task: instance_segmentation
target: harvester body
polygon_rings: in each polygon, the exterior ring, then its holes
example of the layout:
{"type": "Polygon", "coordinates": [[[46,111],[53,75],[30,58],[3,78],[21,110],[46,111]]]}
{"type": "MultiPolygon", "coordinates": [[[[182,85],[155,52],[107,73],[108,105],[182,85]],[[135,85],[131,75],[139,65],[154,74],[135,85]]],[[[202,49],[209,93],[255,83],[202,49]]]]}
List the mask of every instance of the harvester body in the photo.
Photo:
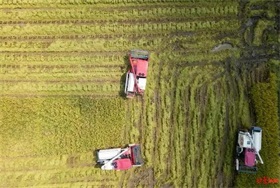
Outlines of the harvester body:
{"type": "Polygon", "coordinates": [[[134,166],[139,166],[143,165],[143,162],[141,154],[141,150],[140,145],[136,144],[130,144],[128,147],[124,148],[118,148],[99,150],[97,153],[97,163],[101,165],[101,169],[104,170],[127,170],[133,167],[134,166]]]}
{"type": "Polygon", "coordinates": [[[133,98],[136,94],[143,95],[146,87],[148,66],[149,54],[147,51],[141,50],[131,50],[129,54],[130,67],[131,67],[129,71],[127,72],[126,76],[125,93],[127,98],[133,98]]]}
{"type": "Polygon", "coordinates": [[[236,162],[236,169],[238,172],[255,173],[257,172],[257,167],[256,165],[258,161],[263,165],[263,161],[259,153],[261,149],[262,129],[259,127],[251,127],[250,132],[246,130],[240,130],[238,133],[237,149],[236,162]]]}

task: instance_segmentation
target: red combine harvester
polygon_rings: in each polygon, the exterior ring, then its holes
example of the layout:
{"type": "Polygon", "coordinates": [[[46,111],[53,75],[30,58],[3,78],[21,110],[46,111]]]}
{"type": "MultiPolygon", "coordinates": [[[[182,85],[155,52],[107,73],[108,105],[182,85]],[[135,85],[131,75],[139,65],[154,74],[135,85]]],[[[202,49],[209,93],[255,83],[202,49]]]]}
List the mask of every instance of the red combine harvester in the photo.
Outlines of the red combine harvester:
{"type": "Polygon", "coordinates": [[[141,50],[131,50],[129,54],[129,59],[131,67],[132,68],[128,71],[126,75],[125,92],[127,98],[133,98],[136,94],[143,95],[145,90],[148,66],[149,53],[147,51],[141,50]]]}
{"type": "Polygon", "coordinates": [[[236,170],[239,172],[252,173],[256,173],[257,171],[257,166],[258,160],[263,165],[263,161],[259,153],[260,149],[261,151],[262,130],[260,127],[251,127],[250,132],[246,130],[240,130],[238,133],[238,138],[236,152],[236,170]]]}
{"type": "Polygon", "coordinates": [[[142,159],[140,145],[136,144],[129,144],[127,148],[115,148],[111,149],[99,150],[97,153],[97,163],[101,165],[101,169],[104,170],[127,170],[135,166],[139,166],[143,165],[143,161],[142,159]]]}

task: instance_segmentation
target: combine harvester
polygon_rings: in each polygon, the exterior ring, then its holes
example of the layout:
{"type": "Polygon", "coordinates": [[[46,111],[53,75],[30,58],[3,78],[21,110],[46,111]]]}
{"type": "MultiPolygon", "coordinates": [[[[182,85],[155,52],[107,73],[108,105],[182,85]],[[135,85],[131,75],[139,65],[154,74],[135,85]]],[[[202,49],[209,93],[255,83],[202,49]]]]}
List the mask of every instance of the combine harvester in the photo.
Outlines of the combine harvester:
{"type": "Polygon", "coordinates": [[[236,160],[236,170],[239,172],[252,173],[256,173],[257,171],[257,166],[258,160],[263,165],[263,161],[259,153],[260,149],[261,151],[262,130],[260,127],[252,127],[249,132],[246,130],[240,130],[238,133],[237,151],[236,160]]]}
{"type": "Polygon", "coordinates": [[[97,163],[102,166],[101,167],[102,170],[127,170],[135,166],[141,166],[143,165],[143,161],[142,159],[140,145],[136,144],[129,144],[127,148],[121,149],[123,148],[115,148],[111,149],[99,150],[97,153],[97,163]]]}
{"type": "Polygon", "coordinates": [[[143,96],[146,86],[147,75],[148,65],[149,54],[147,51],[139,50],[131,50],[129,54],[129,59],[131,67],[131,68],[127,73],[126,75],[125,92],[127,98],[132,98],[137,94],[141,95],[143,96]]]}

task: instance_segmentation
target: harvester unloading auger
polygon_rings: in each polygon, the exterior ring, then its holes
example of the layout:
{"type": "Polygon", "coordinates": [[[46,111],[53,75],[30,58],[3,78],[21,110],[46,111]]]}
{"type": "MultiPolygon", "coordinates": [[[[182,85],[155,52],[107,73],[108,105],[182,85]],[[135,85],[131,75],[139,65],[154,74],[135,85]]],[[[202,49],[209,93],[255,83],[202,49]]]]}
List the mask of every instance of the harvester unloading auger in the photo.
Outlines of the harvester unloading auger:
{"type": "Polygon", "coordinates": [[[131,68],[130,69],[127,73],[126,75],[125,92],[127,98],[133,98],[136,94],[143,95],[146,87],[147,74],[148,68],[149,53],[147,51],[141,50],[131,50],[129,53],[129,59],[131,68]]]}
{"type": "Polygon", "coordinates": [[[258,160],[263,165],[263,161],[259,153],[260,149],[261,151],[262,130],[260,127],[253,127],[249,130],[252,132],[240,130],[238,133],[237,149],[236,162],[236,170],[239,172],[252,173],[256,173],[257,171],[257,166],[258,160]]]}

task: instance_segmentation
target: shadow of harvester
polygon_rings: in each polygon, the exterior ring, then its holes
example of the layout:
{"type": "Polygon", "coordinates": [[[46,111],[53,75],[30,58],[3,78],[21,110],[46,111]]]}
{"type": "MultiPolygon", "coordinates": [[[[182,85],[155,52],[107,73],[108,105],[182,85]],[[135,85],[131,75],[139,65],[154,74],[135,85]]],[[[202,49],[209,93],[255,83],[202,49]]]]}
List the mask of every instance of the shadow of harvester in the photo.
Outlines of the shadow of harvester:
{"type": "Polygon", "coordinates": [[[124,91],[125,90],[126,74],[130,67],[129,60],[129,58],[127,54],[123,59],[124,65],[123,65],[120,67],[122,72],[124,72],[121,77],[120,80],[120,85],[119,96],[121,96],[121,97],[126,99],[126,95],[124,91]]]}

